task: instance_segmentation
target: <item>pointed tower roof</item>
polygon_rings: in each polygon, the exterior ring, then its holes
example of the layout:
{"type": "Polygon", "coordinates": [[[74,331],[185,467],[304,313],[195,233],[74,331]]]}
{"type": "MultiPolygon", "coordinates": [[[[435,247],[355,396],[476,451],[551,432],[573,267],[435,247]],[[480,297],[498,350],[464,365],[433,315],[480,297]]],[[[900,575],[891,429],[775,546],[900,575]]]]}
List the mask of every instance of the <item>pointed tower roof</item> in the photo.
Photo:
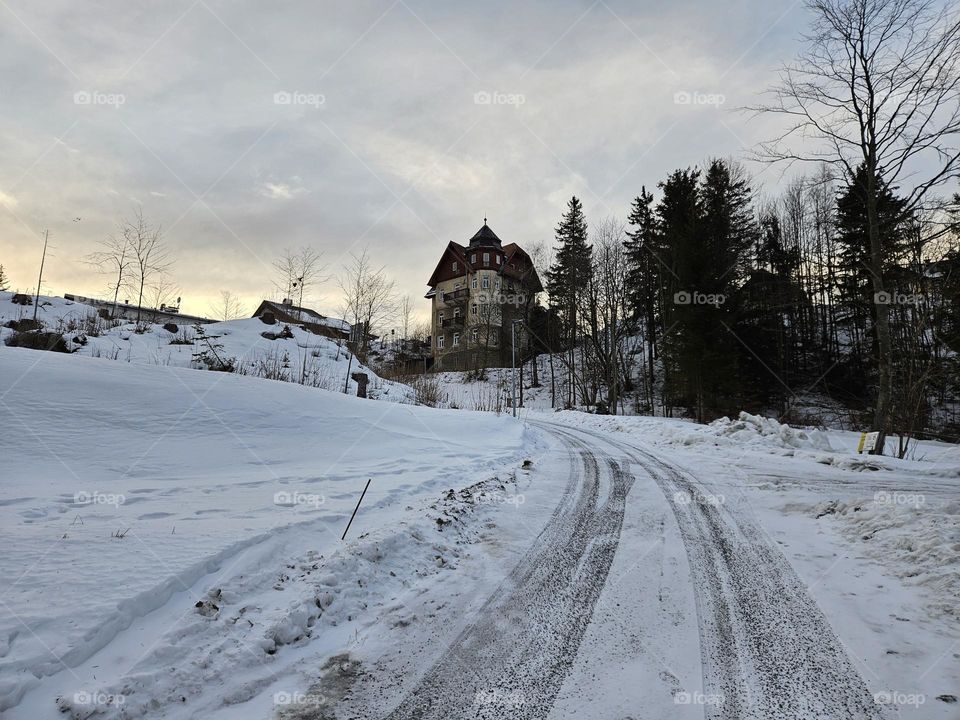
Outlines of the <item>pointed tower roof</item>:
{"type": "Polygon", "coordinates": [[[478,246],[490,246],[501,247],[502,243],[500,239],[488,225],[485,217],[484,224],[470,239],[468,245],[470,249],[478,246]]]}

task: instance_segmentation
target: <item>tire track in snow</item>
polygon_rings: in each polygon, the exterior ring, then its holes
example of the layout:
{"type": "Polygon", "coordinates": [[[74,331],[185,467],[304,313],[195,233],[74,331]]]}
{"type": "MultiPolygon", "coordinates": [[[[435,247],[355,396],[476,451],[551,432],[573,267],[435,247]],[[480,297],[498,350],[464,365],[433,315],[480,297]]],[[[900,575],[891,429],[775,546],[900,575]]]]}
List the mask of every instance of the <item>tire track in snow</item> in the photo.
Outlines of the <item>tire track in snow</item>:
{"type": "Polygon", "coordinates": [[[476,620],[462,630],[440,658],[388,716],[390,720],[442,718],[492,718],[529,719],[546,717],[565,677],[570,670],[610,568],[619,540],[627,494],[634,480],[611,458],[602,467],[590,447],[567,432],[550,430],[563,439],[571,454],[571,475],[564,496],[540,535],[498,590],[483,605],[476,620]],[[609,478],[609,486],[601,501],[601,466],[609,478]]]}
{"type": "Polygon", "coordinates": [[[609,445],[641,466],[656,481],[672,507],[684,541],[696,590],[704,679],[705,717],[711,720],[879,720],[890,716],[874,699],[827,620],[781,552],[773,546],[756,523],[712,500],[699,481],[684,470],[641,448],[578,427],[577,433],[609,445]]]}

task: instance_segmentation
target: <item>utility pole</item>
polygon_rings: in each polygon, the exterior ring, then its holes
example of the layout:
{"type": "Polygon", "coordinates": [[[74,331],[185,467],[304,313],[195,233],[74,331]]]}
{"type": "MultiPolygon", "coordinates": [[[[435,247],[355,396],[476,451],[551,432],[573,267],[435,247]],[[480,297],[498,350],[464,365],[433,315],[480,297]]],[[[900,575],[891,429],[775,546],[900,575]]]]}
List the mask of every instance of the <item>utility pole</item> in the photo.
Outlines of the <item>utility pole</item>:
{"type": "Polygon", "coordinates": [[[39,296],[42,282],[42,278],[48,242],[48,237],[49,231],[45,229],[44,236],[44,244],[38,281],[34,306],[34,312],[33,317],[34,325],[36,325],[39,306],[39,296]]]}
{"type": "Polygon", "coordinates": [[[513,417],[517,417],[517,395],[516,388],[517,384],[516,371],[516,347],[515,334],[517,325],[523,322],[521,319],[513,319],[511,323],[511,335],[512,357],[512,411],[513,417]]]}

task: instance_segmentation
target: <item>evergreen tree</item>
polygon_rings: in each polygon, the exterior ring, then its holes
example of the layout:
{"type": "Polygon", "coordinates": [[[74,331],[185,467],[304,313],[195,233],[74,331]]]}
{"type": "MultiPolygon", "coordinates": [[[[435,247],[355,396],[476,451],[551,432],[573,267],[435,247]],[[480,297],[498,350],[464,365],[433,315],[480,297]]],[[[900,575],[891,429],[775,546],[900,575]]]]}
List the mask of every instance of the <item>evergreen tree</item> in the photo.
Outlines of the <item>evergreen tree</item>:
{"type": "MultiPolygon", "coordinates": [[[[840,287],[849,308],[862,315],[873,301],[869,267],[870,247],[866,201],[867,180],[865,167],[861,164],[857,169],[854,177],[850,178],[837,199],[837,240],[840,246],[839,257],[841,276],[840,287]]],[[[893,269],[904,250],[904,201],[900,198],[878,178],[877,183],[877,210],[879,231],[884,254],[884,270],[893,269]]]]}
{"type": "MultiPolygon", "coordinates": [[[[861,164],[837,197],[836,241],[838,245],[840,325],[844,327],[854,350],[849,355],[845,368],[848,377],[860,377],[875,370],[878,353],[876,326],[878,308],[874,298],[867,202],[867,175],[865,167],[861,164]],[[866,352],[870,345],[873,351],[866,352]]],[[[876,182],[876,204],[879,235],[883,256],[883,273],[885,277],[896,273],[896,264],[904,249],[904,202],[878,178],[876,182]]]]}
{"type": "Polygon", "coordinates": [[[757,241],[757,228],[752,214],[750,185],[721,160],[714,160],[701,180],[698,170],[676,171],[662,185],[664,196],[657,210],[670,260],[668,270],[676,287],[664,318],[667,359],[675,379],[672,386],[684,404],[694,408],[698,421],[737,411],[742,399],[741,367],[743,355],[749,352],[737,337],[737,306],[740,280],[749,273],[750,254],[757,241]]]}
{"type": "Polygon", "coordinates": [[[665,261],[665,255],[656,215],[653,208],[653,194],[647,192],[644,185],[639,196],[633,201],[627,223],[633,228],[626,231],[627,239],[624,244],[628,267],[628,298],[634,319],[642,324],[644,341],[646,348],[646,370],[647,396],[652,401],[655,378],[654,360],[658,331],[658,318],[662,304],[662,274],[665,261]]]}
{"type": "Polygon", "coordinates": [[[0,263],[0,291],[7,291],[10,287],[8,278],[5,271],[4,266],[0,263]]]}
{"type": "Polygon", "coordinates": [[[575,350],[578,326],[578,305],[589,285],[592,268],[592,253],[587,241],[587,225],[581,203],[575,195],[568,203],[567,210],[556,229],[557,248],[554,262],[547,272],[547,287],[551,305],[563,319],[568,352],[567,367],[569,375],[567,404],[575,405],[576,365],[575,350]]]}

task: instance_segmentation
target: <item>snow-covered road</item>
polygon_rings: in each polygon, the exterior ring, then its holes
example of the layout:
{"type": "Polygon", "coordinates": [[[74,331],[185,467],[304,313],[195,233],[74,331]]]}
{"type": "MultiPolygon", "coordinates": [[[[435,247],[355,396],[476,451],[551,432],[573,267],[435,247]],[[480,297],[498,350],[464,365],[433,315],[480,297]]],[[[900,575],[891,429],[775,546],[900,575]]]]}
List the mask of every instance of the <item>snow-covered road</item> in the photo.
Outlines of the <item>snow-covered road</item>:
{"type": "MultiPolygon", "coordinates": [[[[555,453],[567,455],[567,480],[555,511],[512,571],[449,639],[400,638],[387,657],[363,660],[364,672],[336,717],[443,718],[559,718],[590,717],[698,717],[736,719],[886,718],[898,716],[871,690],[804,583],[746,505],[716,495],[717,478],[698,478],[638,441],[611,438],[610,434],[538,421],[534,424],[556,439],[555,453]],[[646,534],[660,534],[639,553],[635,536],[621,541],[630,486],[642,496],[647,520],[657,522],[646,534]],[[662,545],[673,540],[682,543],[686,561],[662,545]]],[[[564,471],[553,457],[541,470],[547,474],[564,471]]],[[[929,716],[948,711],[948,704],[938,703],[929,716]]]]}

